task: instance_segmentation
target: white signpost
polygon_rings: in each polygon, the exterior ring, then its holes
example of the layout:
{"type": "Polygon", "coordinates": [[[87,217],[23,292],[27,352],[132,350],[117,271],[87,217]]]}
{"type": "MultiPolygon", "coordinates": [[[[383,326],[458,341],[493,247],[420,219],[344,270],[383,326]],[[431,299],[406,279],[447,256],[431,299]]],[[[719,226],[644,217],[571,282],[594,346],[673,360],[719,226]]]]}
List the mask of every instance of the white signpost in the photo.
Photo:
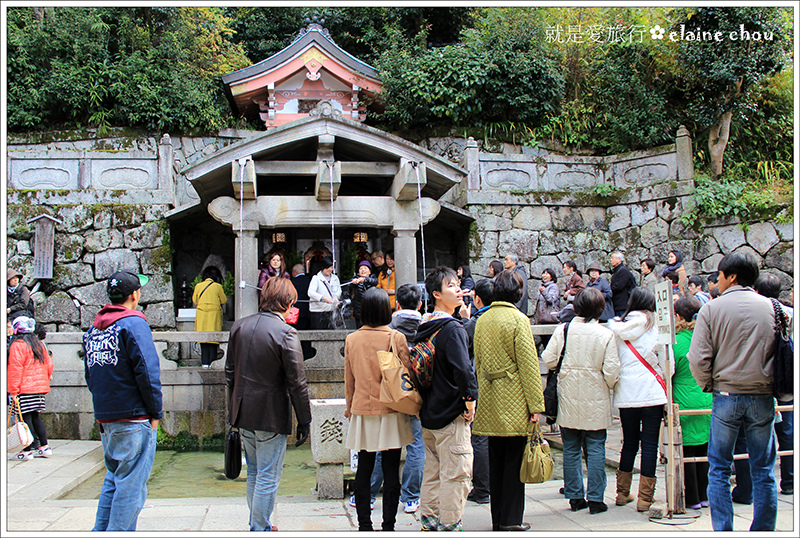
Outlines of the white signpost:
{"type": "Polygon", "coordinates": [[[673,405],[672,386],[673,363],[674,363],[671,346],[675,344],[675,334],[674,311],[672,284],[669,280],[655,285],[656,301],[656,324],[658,328],[658,343],[665,345],[666,367],[665,378],[667,389],[667,422],[669,443],[667,473],[667,507],[670,519],[674,513],[685,514],[684,497],[682,493],[678,494],[677,487],[681,487],[683,482],[682,473],[682,458],[675,459],[676,434],[679,439],[682,435],[680,431],[675,432],[676,420],[676,410],[673,405]]]}

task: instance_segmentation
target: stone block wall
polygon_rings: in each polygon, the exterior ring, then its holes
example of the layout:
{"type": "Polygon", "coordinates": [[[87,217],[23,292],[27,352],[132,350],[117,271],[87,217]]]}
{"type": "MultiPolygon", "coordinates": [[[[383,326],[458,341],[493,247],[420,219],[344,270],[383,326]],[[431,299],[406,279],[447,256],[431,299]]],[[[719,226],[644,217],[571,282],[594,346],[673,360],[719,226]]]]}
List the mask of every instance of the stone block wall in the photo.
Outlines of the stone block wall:
{"type": "Polygon", "coordinates": [[[467,206],[477,217],[470,236],[470,265],[473,276],[486,277],[490,262],[511,253],[518,255],[529,276],[530,301],[529,314],[533,314],[543,270],[551,267],[559,276],[559,286],[564,289],[566,279],[562,274],[562,264],[570,258],[583,273],[588,264],[598,262],[604,269],[603,277],[610,278],[610,254],[618,249],[625,255],[626,263],[638,281],[642,259],[651,258],[658,263],[655,270],[658,277],[666,265],[668,252],[674,248],[683,253],[687,274],[705,277],[716,272],[717,265],[723,256],[731,252],[747,252],[758,260],[761,270],[777,274],[783,285],[783,298],[788,297],[793,284],[793,225],[765,222],[744,226],[733,218],[717,222],[698,231],[683,224],[680,217],[690,208],[691,181],[674,181],[655,186],[624,189],[606,198],[592,192],[576,193],[540,193],[483,192],[469,193],[471,203],[467,206]]]}
{"type": "Polygon", "coordinates": [[[49,332],[85,331],[91,325],[97,312],[108,301],[105,289],[105,280],[118,269],[132,269],[152,278],[142,291],[141,306],[153,329],[175,329],[173,251],[166,214],[175,207],[199,199],[191,184],[178,173],[180,169],[234,141],[231,137],[179,137],[173,140],[165,134],[159,141],[153,137],[62,140],[35,143],[16,136],[9,136],[7,170],[7,266],[16,269],[25,275],[23,282],[31,289],[34,245],[33,225],[26,221],[44,213],[62,221],[55,226],[53,279],[42,281],[33,296],[37,318],[49,332]]]}

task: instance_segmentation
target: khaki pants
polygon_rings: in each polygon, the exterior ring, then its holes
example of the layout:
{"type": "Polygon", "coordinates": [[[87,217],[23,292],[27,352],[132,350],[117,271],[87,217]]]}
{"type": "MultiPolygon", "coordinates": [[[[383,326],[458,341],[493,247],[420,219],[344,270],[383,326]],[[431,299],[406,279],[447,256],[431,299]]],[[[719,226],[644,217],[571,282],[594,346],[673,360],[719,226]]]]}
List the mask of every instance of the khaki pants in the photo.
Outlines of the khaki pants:
{"type": "Polygon", "coordinates": [[[420,501],[420,515],[422,521],[436,521],[439,530],[453,530],[461,522],[472,475],[473,455],[471,443],[470,427],[460,415],[453,422],[438,430],[423,429],[422,437],[425,447],[425,462],[420,501]]]}

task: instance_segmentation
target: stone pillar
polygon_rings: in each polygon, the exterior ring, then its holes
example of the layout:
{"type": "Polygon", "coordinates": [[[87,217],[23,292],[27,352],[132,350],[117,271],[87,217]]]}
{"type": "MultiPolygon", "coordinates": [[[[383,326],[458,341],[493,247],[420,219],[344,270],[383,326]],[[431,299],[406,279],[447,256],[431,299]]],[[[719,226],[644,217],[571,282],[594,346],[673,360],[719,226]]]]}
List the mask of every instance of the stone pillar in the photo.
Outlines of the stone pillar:
{"type": "Polygon", "coordinates": [[[678,180],[691,180],[693,176],[693,167],[692,142],[688,131],[685,126],[681,125],[677,131],[676,146],[677,158],[678,180]]]}
{"type": "Polygon", "coordinates": [[[174,206],[178,206],[176,186],[173,180],[173,167],[174,153],[173,146],[170,135],[165,133],[159,141],[158,150],[158,190],[171,190],[173,194],[174,206]]]}
{"type": "Polygon", "coordinates": [[[480,170],[478,145],[473,137],[469,137],[465,147],[464,156],[460,165],[468,171],[467,180],[467,190],[480,190],[480,170]]]}
{"type": "Polygon", "coordinates": [[[258,280],[258,240],[257,236],[259,231],[258,222],[244,221],[241,229],[238,222],[234,224],[233,230],[236,234],[235,247],[234,273],[235,277],[235,320],[258,312],[258,290],[248,286],[242,289],[239,282],[244,281],[248,284],[255,286],[258,280]]]}
{"type": "Polygon", "coordinates": [[[333,399],[325,400],[311,399],[312,427],[310,434],[310,440],[312,455],[317,465],[317,496],[321,499],[342,499],[344,495],[344,464],[349,461],[349,450],[345,448],[344,444],[350,422],[343,416],[346,407],[344,399],[333,399]]]}
{"type": "Polygon", "coordinates": [[[396,289],[405,284],[416,284],[417,276],[417,266],[415,230],[393,230],[392,232],[395,237],[394,244],[396,279],[396,289]]]}

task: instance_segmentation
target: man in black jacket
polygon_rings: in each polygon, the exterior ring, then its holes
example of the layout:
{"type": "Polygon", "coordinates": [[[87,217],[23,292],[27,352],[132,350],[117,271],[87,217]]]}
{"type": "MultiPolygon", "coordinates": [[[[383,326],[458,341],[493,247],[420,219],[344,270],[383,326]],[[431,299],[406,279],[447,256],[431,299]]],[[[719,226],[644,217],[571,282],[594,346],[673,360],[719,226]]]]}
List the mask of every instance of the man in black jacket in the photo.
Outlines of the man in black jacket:
{"type": "Polygon", "coordinates": [[[470,363],[466,330],[450,315],[463,305],[462,294],[457,275],[451,268],[437,267],[426,277],[426,291],[435,301],[434,311],[424,317],[417,333],[416,341],[432,338],[436,350],[431,386],[421,391],[423,405],[420,413],[426,457],[421,494],[420,519],[423,530],[461,530],[463,513],[472,473],[473,453],[470,441],[470,424],[474,418],[478,391],[476,378],[470,363]]]}
{"type": "Polygon", "coordinates": [[[635,280],[632,274],[624,262],[624,256],[621,252],[617,251],[611,255],[612,274],[610,284],[611,290],[613,295],[612,300],[615,315],[620,316],[625,312],[630,294],[636,286],[635,280]]]}
{"type": "MultiPolygon", "coordinates": [[[[295,305],[299,311],[299,315],[295,327],[298,330],[307,330],[311,328],[309,309],[309,299],[308,290],[310,282],[310,278],[305,272],[303,264],[295,264],[292,269],[292,276],[291,281],[297,292],[297,302],[295,305]]],[[[309,341],[301,341],[301,345],[303,352],[303,359],[307,360],[315,356],[316,352],[309,341]]]]}
{"type": "MultiPolygon", "coordinates": [[[[474,457],[473,468],[472,489],[468,495],[467,500],[482,504],[489,504],[489,455],[488,436],[473,434],[471,436],[471,442],[474,457]]],[[[474,303],[477,309],[464,324],[465,329],[468,335],[468,346],[471,364],[474,368],[474,353],[473,342],[476,322],[491,305],[494,298],[494,281],[487,279],[482,279],[474,286],[475,296],[474,303]]]]}

